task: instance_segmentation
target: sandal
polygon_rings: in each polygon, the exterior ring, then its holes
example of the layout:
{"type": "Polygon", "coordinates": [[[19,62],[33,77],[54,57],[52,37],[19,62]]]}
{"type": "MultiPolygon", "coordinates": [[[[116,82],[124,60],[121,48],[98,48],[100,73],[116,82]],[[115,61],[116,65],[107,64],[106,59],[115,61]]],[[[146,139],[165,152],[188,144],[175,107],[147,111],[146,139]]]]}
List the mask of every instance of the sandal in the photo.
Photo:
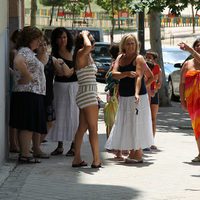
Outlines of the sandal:
{"type": "Polygon", "coordinates": [[[67,157],[74,156],[75,154],[74,150],[72,149],[70,149],[66,154],[67,157]]]}
{"type": "Polygon", "coordinates": [[[81,163],[76,164],[72,164],[73,169],[74,168],[83,167],[89,165],[84,161],[79,162],[81,163]]]}
{"type": "Polygon", "coordinates": [[[22,164],[32,164],[41,163],[41,161],[35,158],[31,157],[21,156],[21,154],[18,158],[18,162],[22,164]]]}
{"type": "Polygon", "coordinates": [[[200,162],[200,155],[199,155],[193,159],[192,162],[200,162]]]}
{"type": "Polygon", "coordinates": [[[45,159],[49,159],[50,157],[50,155],[46,153],[42,152],[41,153],[35,154],[33,154],[33,157],[38,158],[45,159]]]}
{"type": "Polygon", "coordinates": [[[93,164],[92,163],[91,168],[96,168],[97,169],[102,167],[100,162],[98,165],[93,164]]]}
{"type": "Polygon", "coordinates": [[[142,160],[144,159],[137,160],[139,159],[127,158],[125,159],[125,163],[130,164],[137,164],[145,162],[142,160]]]}
{"type": "Polygon", "coordinates": [[[51,155],[59,155],[63,154],[63,148],[56,148],[52,153],[51,151],[51,155]]]}

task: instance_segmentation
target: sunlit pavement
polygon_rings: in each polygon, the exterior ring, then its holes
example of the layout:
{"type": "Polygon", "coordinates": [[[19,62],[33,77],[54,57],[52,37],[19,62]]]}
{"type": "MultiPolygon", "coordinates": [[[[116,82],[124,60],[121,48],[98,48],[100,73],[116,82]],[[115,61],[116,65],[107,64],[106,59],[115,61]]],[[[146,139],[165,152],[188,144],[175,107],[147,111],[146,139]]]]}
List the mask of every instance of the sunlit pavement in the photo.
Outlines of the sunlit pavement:
{"type": "MultiPolygon", "coordinates": [[[[159,147],[157,151],[148,152],[144,154],[144,163],[140,164],[126,164],[122,161],[114,161],[114,155],[105,151],[104,146],[106,141],[105,128],[103,117],[103,109],[100,109],[99,118],[99,138],[101,155],[103,168],[97,169],[91,169],[90,165],[92,161],[90,146],[86,137],[82,149],[82,158],[88,162],[89,166],[84,168],[71,168],[72,158],[62,155],[49,158],[51,159],[42,160],[42,164],[24,165],[15,165],[17,155],[12,154],[10,161],[6,166],[13,166],[9,176],[3,182],[0,189],[0,200],[25,200],[29,199],[34,200],[92,200],[96,199],[101,200],[130,200],[134,199],[141,200],[191,200],[198,199],[200,194],[199,179],[200,175],[199,164],[193,164],[191,161],[197,153],[196,144],[192,132],[188,115],[180,109],[180,103],[173,103],[173,107],[168,107],[160,108],[158,118],[158,129],[156,137],[156,145],[159,147]]],[[[41,146],[45,152],[50,152],[55,148],[56,143],[47,142],[41,146]]],[[[99,95],[105,102],[104,84],[98,83],[99,95]]],[[[65,154],[67,151],[70,144],[65,144],[65,154]]],[[[0,175],[4,173],[1,169],[0,175]]]]}

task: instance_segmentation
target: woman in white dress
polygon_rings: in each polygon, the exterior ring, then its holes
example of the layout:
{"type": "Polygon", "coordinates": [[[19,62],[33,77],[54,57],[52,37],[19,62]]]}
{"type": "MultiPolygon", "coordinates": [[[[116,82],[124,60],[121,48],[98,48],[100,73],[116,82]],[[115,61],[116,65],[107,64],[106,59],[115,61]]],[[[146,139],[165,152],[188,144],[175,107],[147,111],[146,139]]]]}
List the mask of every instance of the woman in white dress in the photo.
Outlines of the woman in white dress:
{"type": "MultiPolygon", "coordinates": [[[[57,155],[62,154],[64,150],[63,146],[63,142],[67,141],[72,143],[70,150],[67,152],[66,156],[74,156],[74,146],[73,144],[74,136],[78,127],[79,119],[79,110],[76,103],[76,95],[78,90],[78,86],[77,79],[75,72],[70,76],[65,75],[61,76],[55,76],[54,87],[54,98],[55,108],[56,120],[53,127],[50,130],[47,137],[51,140],[58,142],[56,149],[50,155],[57,155]]],[[[69,68],[74,70],[74,65],[72,59],[73,38],[70,32],[66,28],[62,27],[58,27],[53,30],[51,37],[52,55],[56,58],[61,58],[64,62],[69,68]]]]}
{"type": "MultiPolygon", "coordinates": [[[[123,37],[120,43],[120,51],[121,53],[116,60],[113,69],[112,73],[114,78],[120,80],[119,85],[119,106],[114,125],[112,129],[109,137],[106,144],[106,149],[129,150],[130,152],[125,162],[130,163],[138,163],[143,162],[142,153],[142,149],[146,148],[151,146],[153,142],[151,119],[151,115],[149,103],[148,96],[145,85],[144,74],[146,70],[150,70],[147,66],[143,56],[139,55],[139,47],[138,42],[135,36],[131,34],[128,34],[123,37]]],[[[153,77],[152,72],[151,75],[153,77]]]]}

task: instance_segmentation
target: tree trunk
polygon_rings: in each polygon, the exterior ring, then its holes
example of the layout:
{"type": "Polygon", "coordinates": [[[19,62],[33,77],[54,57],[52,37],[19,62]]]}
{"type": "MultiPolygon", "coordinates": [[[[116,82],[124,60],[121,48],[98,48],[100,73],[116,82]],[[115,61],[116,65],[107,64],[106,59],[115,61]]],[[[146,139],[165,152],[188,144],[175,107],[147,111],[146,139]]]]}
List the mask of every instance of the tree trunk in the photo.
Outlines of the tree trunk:
{"type": "Polygon", "coordinates": [[[119,10],[119,4],[117,8],[118,18],[118,27],[119,31],[121,27],[120,25],[120,21],[119,10]]]}
{"type": "Polygon", "coordinates": [[[32,26],[36,26],[36,20],[37,6],[37,0],[31,0],[31,18],[30,25],[32,26]]]}
{"type": "Polygon", "coordinates": [[[114,0],[111,1],[112,11],[112,25],[110,34],[111,44],[113,43],[114,37],[114,28],[115,24],[114,13],[114,0]]]}
{"type": "Polygon", "coordinates": [[[53,5],[51,10],[51,14],[49,26],[53,25],[52,24],[54,12],[54,5],[53,5]]]}
{"type": "Polygon", "coordinates": [[[160,12],[152,11],[150,11],[149,14],[149,19],[150,37],[150,43],[152,51],[153,51],[157,52],[159,56],[158,61],[159,64],[162,70],[162,77],[163,81],[161,89],[159,90],[160,100],[160,106],[169,106],[170,104],[170,102],[168,94],[168,86],[166,81],[164,68],[163,63],[162,51],[161,36],[161,31],[160,23],[161,25],[160,16],[160,12]]]}
{"type": "Polygon", "coordinates": [[[191,5],[192,11],[192,23],[193,29],[193,33],[195,33],[195,21],[194,8],[193,1],[191,5]]]}

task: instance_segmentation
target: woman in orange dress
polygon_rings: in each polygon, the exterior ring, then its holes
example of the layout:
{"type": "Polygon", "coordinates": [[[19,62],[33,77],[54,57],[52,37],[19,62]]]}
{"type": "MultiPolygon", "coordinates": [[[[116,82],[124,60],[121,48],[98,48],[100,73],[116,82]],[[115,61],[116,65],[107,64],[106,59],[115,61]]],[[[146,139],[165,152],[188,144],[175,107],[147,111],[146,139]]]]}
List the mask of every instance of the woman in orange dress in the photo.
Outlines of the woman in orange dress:
{"type": "Polygon", "coordinates": [[[181,70],[181,77],[179,89],[180,89],[180,98],[183,109],[188,111],[191,119],[192,125],[196,140],[198,149],[198,156],[193,159],[192,162],[200,162],[200,58],[199,60],[200,54],[200,39],[198,39],[194,42],[193,47],[193,49],[184,43],[180,43],[179,45],[182,50],[186,50],[190,52],[194,58],[191,59],[185,62],[181,70]]]}

